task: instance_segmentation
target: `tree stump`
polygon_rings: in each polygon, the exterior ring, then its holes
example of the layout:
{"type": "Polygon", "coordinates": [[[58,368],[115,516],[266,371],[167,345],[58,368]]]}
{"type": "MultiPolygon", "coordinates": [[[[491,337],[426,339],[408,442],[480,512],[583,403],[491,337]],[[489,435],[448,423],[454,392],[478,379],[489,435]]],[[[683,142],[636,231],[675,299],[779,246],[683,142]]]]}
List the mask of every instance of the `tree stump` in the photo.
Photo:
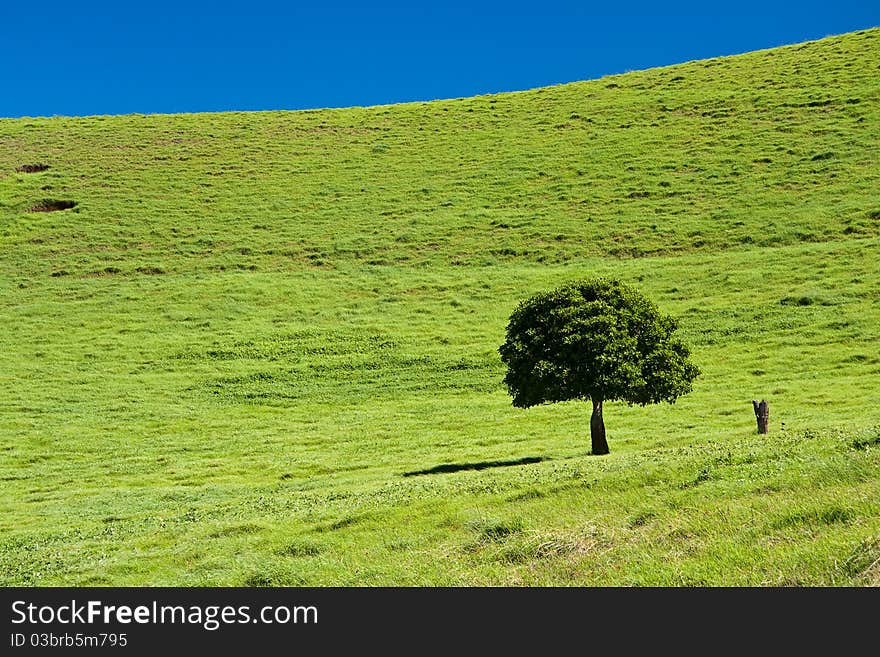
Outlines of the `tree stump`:
{"type": "Polygon", "coordinates": [[[760,434],[768,434],[769,416],[769,405],[767,401],[763,400],[759,402],[756,400],[752,400],[754,410],[757,422],[758,432],[760,434]]]}

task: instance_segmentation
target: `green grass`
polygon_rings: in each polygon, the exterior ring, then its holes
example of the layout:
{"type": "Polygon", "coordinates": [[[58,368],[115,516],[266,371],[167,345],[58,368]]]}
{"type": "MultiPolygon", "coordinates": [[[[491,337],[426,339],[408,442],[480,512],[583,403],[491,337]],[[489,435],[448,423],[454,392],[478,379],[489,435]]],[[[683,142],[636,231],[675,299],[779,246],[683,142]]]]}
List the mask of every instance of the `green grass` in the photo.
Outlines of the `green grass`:
{"type": "Polygon", "coordinates": [[[535,585],[880,585],[880,30],[876,29],[783,48],[511,94],[391,106],[320,111],[0,120],[0,585],[535,585]],[[515,410],[503,387],[498,347],[516,301],[573,278],[596,274],[621,277],[676,316],[703,372],[692,393],[674,404],[642,408],[610,403],[605,412],[611,456],[589,456],[589,407],[577,402],[515,410]],[[770,401],[770,435],[757,436],[751,399],[770,401]],[[28,212],[43,200],[70,200],[78,205],[60,212],[28,212]],[[46,172],[18,173],[16,166],[49,163],[46,172]]]}

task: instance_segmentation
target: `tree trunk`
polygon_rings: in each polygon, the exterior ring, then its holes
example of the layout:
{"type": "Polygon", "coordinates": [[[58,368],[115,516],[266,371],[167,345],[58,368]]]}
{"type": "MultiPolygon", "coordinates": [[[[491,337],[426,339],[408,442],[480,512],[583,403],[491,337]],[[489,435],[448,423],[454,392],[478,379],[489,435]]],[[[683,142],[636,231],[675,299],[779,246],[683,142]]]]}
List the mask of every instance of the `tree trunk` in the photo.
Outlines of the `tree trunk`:
{"type": "Polygon", "coordinates": [[[593,401],[593,410],[590,423],[592,450],[592,455],[604,455],[609,453],[609,449],[607,443],[604,422],[602,412],[602,399],[593,401]]]}
{"type": "Polygon", "coordinates": [[[752,401],[757,423],[759,434],[768,434],[769,416],[769,403],[762,399],[760,403],[756,400],[752,401]]]}

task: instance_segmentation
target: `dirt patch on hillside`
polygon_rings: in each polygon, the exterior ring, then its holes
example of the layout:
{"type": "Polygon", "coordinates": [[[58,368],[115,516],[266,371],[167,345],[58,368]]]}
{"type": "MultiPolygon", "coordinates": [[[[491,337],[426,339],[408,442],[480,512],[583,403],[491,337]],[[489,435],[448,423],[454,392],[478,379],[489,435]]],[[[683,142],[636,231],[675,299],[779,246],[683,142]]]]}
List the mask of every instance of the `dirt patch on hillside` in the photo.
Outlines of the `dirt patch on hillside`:
{"type": "Polygon", "coordinates": [[[73,208],[77,205],[77,202],[69,200],[62,200],[44,199],[29,209],[30,212],[51,212],[65,210],[73,208]]]}
{"type": "Polygon", "coordinates": [[[162,268],[153,266],[143,266],[135,268],[138,273],[148,275],[161,275],[165,273],[165,272],[162,268]]]}
{"type": "Polygon", "coordinates": [[[21,165],[16,168],[16,172],[23,173],[36,173],[45,171],[51,168],[46,164],[39,163],[35,164],[27,164],[21,165]]]}

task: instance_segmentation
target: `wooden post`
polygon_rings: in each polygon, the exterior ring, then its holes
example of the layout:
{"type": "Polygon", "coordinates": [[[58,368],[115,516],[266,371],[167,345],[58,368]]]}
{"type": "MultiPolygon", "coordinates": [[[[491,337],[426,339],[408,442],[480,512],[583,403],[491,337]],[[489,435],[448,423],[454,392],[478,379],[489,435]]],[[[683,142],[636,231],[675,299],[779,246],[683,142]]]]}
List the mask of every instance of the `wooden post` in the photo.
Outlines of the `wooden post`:
{"type": "Polygon", "coordinates": [[[768,434],[769,416],[769,405],[767,401],[763,400],[760,403],[756,400],[752,400],[754,410],[757,422],[758,430],[758,434],[768,434]]]}

